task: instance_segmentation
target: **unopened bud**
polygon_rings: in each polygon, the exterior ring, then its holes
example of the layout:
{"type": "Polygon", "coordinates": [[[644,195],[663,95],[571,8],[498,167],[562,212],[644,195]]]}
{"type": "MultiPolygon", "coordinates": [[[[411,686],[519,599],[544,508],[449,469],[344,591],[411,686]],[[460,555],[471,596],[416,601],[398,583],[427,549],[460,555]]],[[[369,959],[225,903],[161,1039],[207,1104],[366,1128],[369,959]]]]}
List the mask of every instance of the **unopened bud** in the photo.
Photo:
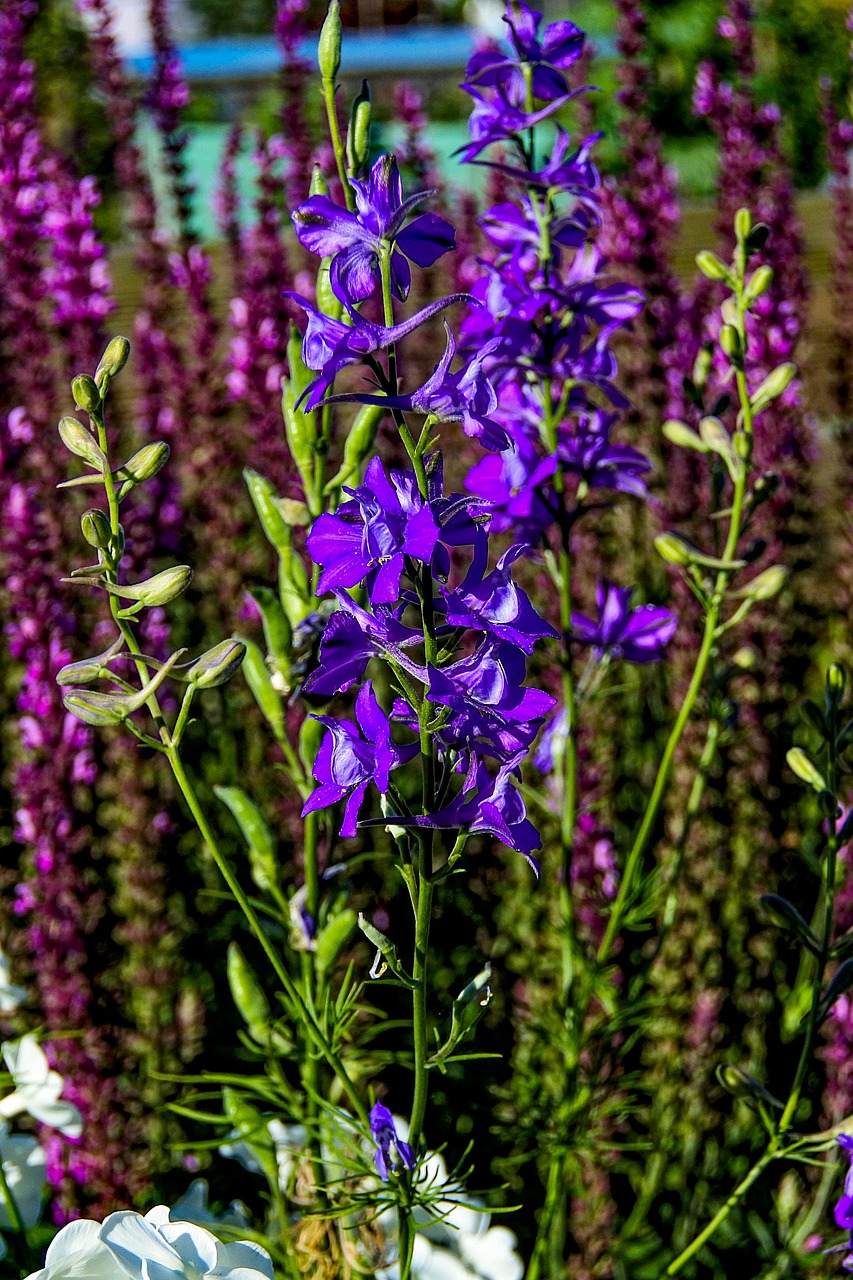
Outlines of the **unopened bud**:
{"type": "Polygon", "coordinates": [[[282,513],[281,500],[275,486],[266,477],[248,467],[243,473],[250,497],[266,537],[273,547],[280,550],[288,545],[291,537],[289,525],[282,513]]]}
{"type": "Polygon", "coordinates": [[[455,1003],[462,1005],[476,1003],[483,1007],[489,1003],[492,994],[490,984],[492,969],[490,962],[486,962],[482,971],[470,982],[465,986],[456,998],[455,1003]]]}
{"type": "Polygon", "coordinates": [[[752,228],[746,239],[745,246],[747,256],[751,256],[759,252],[764,248],[770,237],[771,233],[770,227],[764,223],[757,223],[752,228]]]}
{"type": "Polygon", "coordinates": [[[699,431],[701,439],[708,449],[724,458],[729,458],[732,453],[732,443],[731,438],[721,420],[714,416],[706,416],[701,421],[699,431]]]}
{"type": "Polygon", "coordinates": [[[368,159],[369,151],[371,116],[371,107],[370,90],[367,80],[363,80],[361,90],[353,103],[347,137],[347,163],[350,176],[355,177],[362,171],[368,159]]]}
{"type": "Polygon", "coordinates": [[[294,499],[280,499],[280,511],[285,522],[290,528],[307,526],[311,521],[311,515],[305,503],[294,499]]]}
{"type": "Polygon", "coordinates": [[[654,541],[655,548],[660,556],[669,563],[684,565],[689,564],[692,558],[689,546],[677,535],[673,533],[664,533],[656,537],[654,541]]]}
{"type": "Polygon", "coordinates": [[[98,509],[90,509],[83,513],[81,520],[81,527],[84,538],[91,546],[104,551],[108,550],[112,541],[112,533],[109,521],[104,512],[98,509]]]}
{"type": "Polygon", "coordinates": [[[736,237],[739,242],[744,242],[749,235],[753,225],[753,219],[751,211],[747,208],[740,208],[736,212],[734,220],[734,225],[736,237]]]}
{"type": "Polygon", "coordinates": [[[791,748],[786,755],[786,760],[790,769],[801,780],[818,792],[826,790],[827,784],[821,772],[806,752],[800,748],[791,748]]]}
{"type": "Polygon", "coordinates": [[[751,305],[755,300],[764,294],[771,284],[773,276],[773,269],[766,265],[761,265],[753,274],[748,281],[745,292],[744,299],[747,306],[751,305]]]}
{"type": "Polygon", "coordinates": [[[663,424],[662,433],[669,441],[679,447],[688,448],[706,454],[708,450],[706,445],[695,431],[682,421],[670,419],[663,424]]]}
{"type": "Polygon", "coordinates": [[[72,394],[77,406],[87,412],[94,413],[100,409],[102,401],[101,393],[94,379],[89,375],[77,375],[72,382],[72,394]]]}
{"type": "Polygon", "coordinates": [[[701,272],[709,279],[717,281],[725,281],[730,279],[730,271],[726,264],[715,254],[708,250],[702,250],[696,256],[696,264],[701,272]]]}
{"type": "Polygon", "coordinates": [[[164,466],[170,455],[170,447],[165,441],[158,441],[146,445],[131,457],[117,472],[118,478],[128,483],[127,487],[145,482],[153,477],[164,466]]]}
{"type": "Polygon", "coordinates": [[[201,690],[220,686],[230,680],[241,667],[246,651],[245,644],[232,638],[221,642],[202,655],[187,673],[188,682],[201,690]]]}
{"type": "Polygon", "coordinates": [[[740,593],[757,601],[764,601],[772,598],[780,592],[785,584],[789,575],[788,569],[781,565],[775,565],[766,569],[748,584],[740,593]]]}
{"type": "Polygon", "coordinates": [[[832,663],[828,669],[826,679],[827,687],[839,695],[843,695],[844,690],[846,683],[846,672],[844,667],[839,663],[832,663]]]}
{"type": "Polygon", "coordinates": [[[713,346],[709,343],[705,343],[700,349],[696,357],[692,373],[693,381],[698,388],[702,388],[706,385],[713,361],[713,346]]]}
{"type": "Polygon", "coordinates": [[[762,382],[750,398],[753,413],[760,412],[776,399],[783,394],[797,373],[797,366],[789,361],[773,369],[762,382]]]}
{"type": "Polygon", "coordinates": [[[138,602],[141,607],[153,607],[167,604],[182,594],[189,586],[193,576],[193,571],[189,566],[179,565],[165,570],[138,584],[116,585],[104,583],[105,588],[112,594],[138,602]]]}
{"type": "Polygon", "coordinates": [[[329,196],[330,190],[328,183],[326,181],[319,163],[314,163],[309,189],[309,198],[318,195],[325,196],[329,196]]]}
{"type": "Polygon", "coordinates": [[[95,381],[99,388],[103,387],[103,382],[117,376],[121,371],[126,363],[130,353],[130,343],[126,337],[116,336],[108,344],[101,359],[95,374],[95,381]]]}
{"type": "Polygon", "coordinates": [[[101,474],[105,473],[107,469],[107,458],[86,427],[77,419],[68,415],[61,419],[58,428],[60,436],[66,448],[75,455],[82,458],[86,463],[101,474]]]}
{"type": "Polygon", "coordinates": [[[318,47],[318,63],[322,79],[332,83],[337,75],[341,60],[342,28],[339,0],[330,0],[326,17],[321,30],[318,47]]]}
{"type": "Polygon", "coordinates": [[[126,696],[106,693],[94,690],[74,689],[62,699],[65,708],[78,719],[92,727],[106,727],[120,724],[130,715],[129,700],[126,696]]]}
{"type": "Polygon", "coordinates": [[[721,328],[720,337],[720,345],[723,351],[737,367],[742,362],[742,348],[740,335],[738,331],[733,325],[726,324],[721,328]]]}
{"type": "Polygon", "coordinates": [[[110,647],[98,655],[68,664],[60,669],[56,677],[57,684],[61,687],[65,687],[81,684],[87,684],[101,678],[109,672],[109,662],[119,654],[125,641],[121,634],[110,647]]]}

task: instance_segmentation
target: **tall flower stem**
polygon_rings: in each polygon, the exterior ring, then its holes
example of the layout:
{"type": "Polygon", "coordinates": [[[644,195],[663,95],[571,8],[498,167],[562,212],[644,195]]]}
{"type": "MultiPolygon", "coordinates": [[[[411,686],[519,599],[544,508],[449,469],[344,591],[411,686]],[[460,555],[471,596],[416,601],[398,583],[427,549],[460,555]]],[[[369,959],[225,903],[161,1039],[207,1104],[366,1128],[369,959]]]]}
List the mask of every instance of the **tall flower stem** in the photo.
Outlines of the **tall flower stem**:
{"type": "MultiPolygon", "coordinates": [[[[823,907],[822,922],[813,980],[811,998],[804,1039],[795,1074],[786,1102],[765,1150],[711,1220],[667,1268],[666,1276],[676,1276],[711,1237],[734,1209],[739,1205],[754,1182],[772,1161],[785,1155],[785,1138],[793,1122],[811,1059],[819,1026],[824,975],[829,960],[834,924],[838,838],[837,817],[833,814],[828,821],[827,850],[823,865],[822,880],[823,907]]],[[[827,790],[835,799],[838,785],[837,728],[834,715],[828,742],[827,790]]]]}

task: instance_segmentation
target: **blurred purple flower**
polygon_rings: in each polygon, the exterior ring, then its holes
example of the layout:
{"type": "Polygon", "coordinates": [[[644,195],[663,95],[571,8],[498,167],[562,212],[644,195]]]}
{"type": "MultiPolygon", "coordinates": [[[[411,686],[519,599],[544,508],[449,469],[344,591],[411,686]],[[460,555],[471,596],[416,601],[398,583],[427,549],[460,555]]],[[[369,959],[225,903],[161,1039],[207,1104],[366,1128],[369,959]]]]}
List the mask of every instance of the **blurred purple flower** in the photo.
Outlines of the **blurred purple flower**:
{"type": "Polygon", "coordinates": [[[526,93],[529,74],[533,95],[544,101],[551,101],[568,92],[568,84],[560,69],[571,67],[582,55],[585,33],[570,21],[559,21],[548,25],[540,40],[539,31],[542,15],[519,0],[503,18],[508,27],[513,56],[507,56],[501,49],[488,49],[476,52],[469,60],[466,71],[466,82],[485,87],[498,87],[526,93]]]}
{"type": "Polygon", "coordinates": [[[600,617],[597,622],[580,613],[572,613],[572,635],[577,642],[594,645],[594,655],[599,659],[606,655],[639,663],[658,661],[662,658],[664,649],[674,634],[677,624],[676,615],[664,608],[647,605],[632,609],[630,604],[634,588],[619,588],[609,583],[600,581],[595,589],[600,617]]]}
{"type": "Polygon", "coordinates": [[[390,1172],[404,1167],[411,1171],[414,1167],[414,1157],[410,1146],[398,1137],[393,1116],[385,1105],[378,1101],[371,1109],[369,1118],[371,1133],[377,1148],[374,1159],[382,1181],[388,1181],[390,1172]]]}

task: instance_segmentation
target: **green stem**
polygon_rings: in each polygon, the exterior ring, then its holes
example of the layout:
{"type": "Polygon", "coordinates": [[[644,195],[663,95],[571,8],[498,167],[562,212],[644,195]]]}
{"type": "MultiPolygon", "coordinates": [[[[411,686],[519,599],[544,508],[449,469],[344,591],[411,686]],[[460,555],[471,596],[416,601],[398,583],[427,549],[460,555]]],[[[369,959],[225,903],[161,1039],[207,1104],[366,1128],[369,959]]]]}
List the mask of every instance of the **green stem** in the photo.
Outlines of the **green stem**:
{"type": "Polygon", "coordinates": [[[337,114],[335,99],[335,86],[333,81],[322,79],[322,90],[326,111],[330,137],[335,157],[338,176],[341,184],[347,208],[351,213],[356,209],[354,192],[347,172],[345,148],[341,135],[337,114]]]}
{"type": "Polygon", "coordinates": [[[669,1266],[665,1272],[666,1276],[675,1276],[709,1239],[734,1208],[738,1206],[748,1191],[764,1170],[776,1156],[776,1150],[769,1147],[760,1159],[750,1170],[730,1195],[717,1213],[707,1225],[669,1266]]]}

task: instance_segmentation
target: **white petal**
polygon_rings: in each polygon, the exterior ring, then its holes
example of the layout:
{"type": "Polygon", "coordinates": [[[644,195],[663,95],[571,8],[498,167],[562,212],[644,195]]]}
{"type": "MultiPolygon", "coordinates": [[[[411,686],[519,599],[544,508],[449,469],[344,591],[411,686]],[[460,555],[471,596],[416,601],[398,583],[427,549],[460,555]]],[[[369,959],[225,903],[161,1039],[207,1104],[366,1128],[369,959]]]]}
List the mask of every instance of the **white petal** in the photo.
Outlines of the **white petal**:
{"type": "Polygon", "coordinates": [[[175,1250],[182,1262],[203,1275],[215,1271],[218,1259],[218,1242],[213,1235],[202,1227],[189,1222],[166,1222],[159,1230],[161,1237],[175,1250]]]}
{"type": "Polygon", "coordinates": [[[510,1229],[502,1226],[497,1226],[489,1229],[484,1235],[477,1237],[462,1235],[459,1240],[459,1252],[477,1271],[486,1280],[521,1280],[524,1270],[523,1264],[515,1249],[518,1241],[510,1229]]]}
{"type": "Polygon", "coordinates": [[[108,1216],[101,1227],[101,1237],[127,1272],[134,1277],[144,1277],[143,1263],[148,1263],[148,1271],[152,1277],[156,1274],[166,1277],[176,1276],[184,1280],[187,1273],[177,1252],[169,1246],[158,1231],[140,1215],[132,1211],[120,1211],[108,1216]]]}
{"type": "Polygon", "coordinates": [[[476,1280],[475,1276],[460,1260],[447,1250],[436,1248],[431,1248],[429,1256],[421,1262],[414,1256],[412,1271],[417,1280],[476,1280]]]}
{"type": "Polygon", "coordinates": [[[273,1280],[272,1260],[266,1250],[256,1243],[247,1241],[237,1241],[229,1244],[219,1244],[219,1263],[213,1275],[232,1277],[236,1280],[240,1280],[238,1273],[245,1272],[253,1277],[265,1277],[269,1280],[273,1280]]]}
{"type": "Polygon", "coordinates": [[[77,1220],[63,1227],[48,1247],[45,1259],[45,1269],[30,1280],[122,1280],[121,1272],[117,1274],[116,1260],[100,1239],[100,1224],[87,1220],[77,1220]]]}
{"type": "Polygon", "coordinates": [[[46,1055],[34,1034],[27,1034],[17,1041],[3,1043],[2,1048],[3,1057],[17,1087],[24,1085],[41,1085],[47,1080],[50,1070],[46,1055]]]}
{"type": "Polygon", "coordinates": [[[66,1136],[70,1138],[76,1138],[81,1136],[83,1128],[83,1120],[81,1112],[74,1104],[61,1100],[52,1100],[44,1097],[31,1101],[27,1108],[29,1114],[42,1123],[56,1128],[66,1136]]]}

